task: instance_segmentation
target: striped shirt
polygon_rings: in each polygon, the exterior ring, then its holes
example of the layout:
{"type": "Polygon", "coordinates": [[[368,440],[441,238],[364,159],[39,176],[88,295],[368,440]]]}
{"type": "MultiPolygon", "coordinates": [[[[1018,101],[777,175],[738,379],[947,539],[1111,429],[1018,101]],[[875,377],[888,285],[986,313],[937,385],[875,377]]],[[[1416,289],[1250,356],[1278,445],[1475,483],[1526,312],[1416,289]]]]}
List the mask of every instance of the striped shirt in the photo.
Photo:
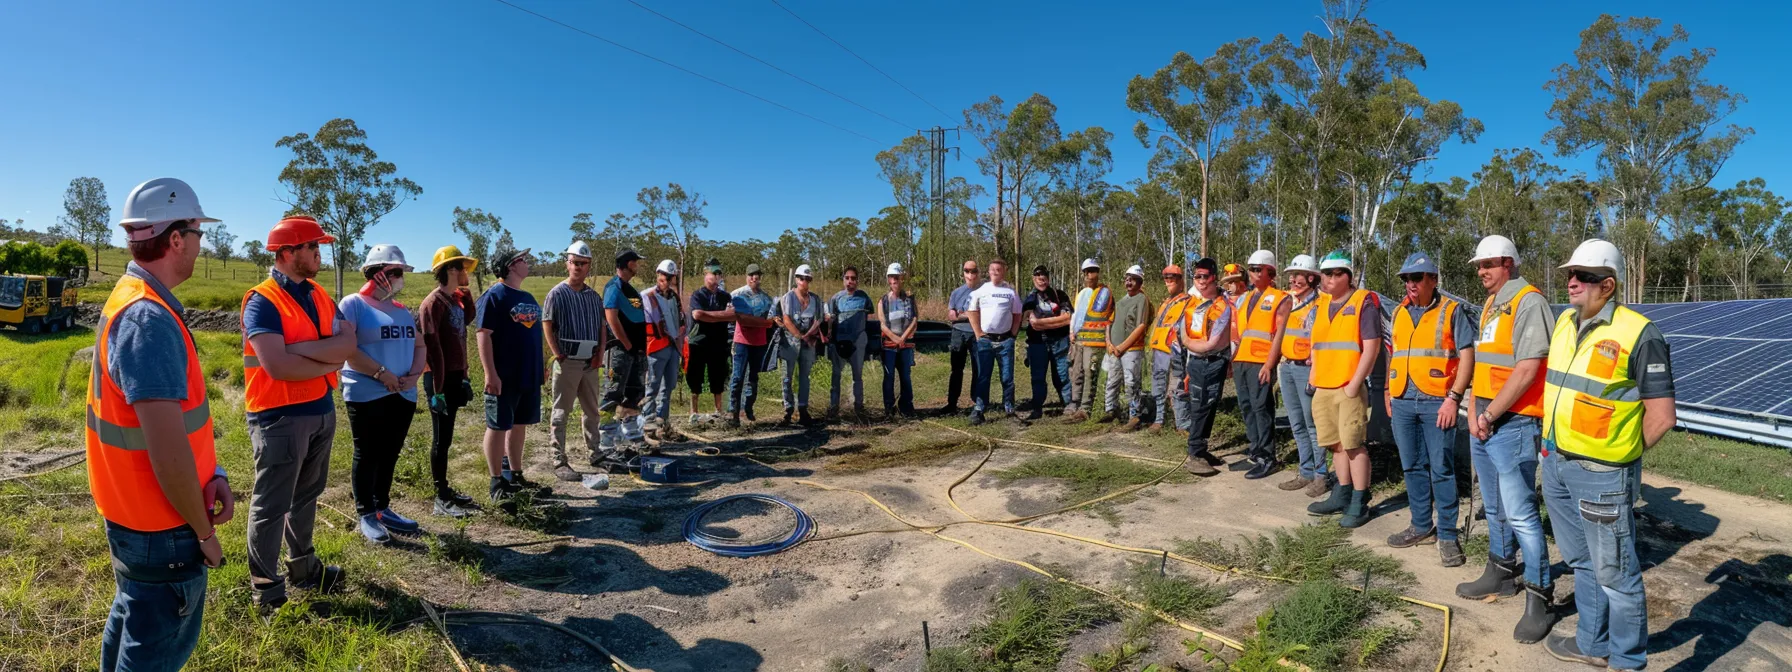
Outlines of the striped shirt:
{"type": "Polygon", "coordinates": [[[577,341],[603,341],[605,315],[601,296],[588,282],[581,290],[575,290],[564,281],[555,286],[547,293],[543,321],[551,323],[560,342],[560,353],[571,356],[579,352],[577,341]]]}

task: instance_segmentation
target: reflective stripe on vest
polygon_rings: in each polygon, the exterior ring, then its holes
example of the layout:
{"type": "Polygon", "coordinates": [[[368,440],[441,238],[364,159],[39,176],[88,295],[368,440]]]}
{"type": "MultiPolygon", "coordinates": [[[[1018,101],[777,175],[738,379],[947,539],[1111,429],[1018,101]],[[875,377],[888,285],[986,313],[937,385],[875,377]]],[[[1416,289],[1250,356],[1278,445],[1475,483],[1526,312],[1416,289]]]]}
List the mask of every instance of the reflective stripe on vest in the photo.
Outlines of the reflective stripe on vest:
{"type": "MultiPolygon", "coordinates": [[[[157,532],[185,526],[184,520],[165,496],[149,460],[148,440],[134,406],[130,405],[107,369],[110,326],[117,315],[139,300],[158,304],[180,323],[172,308],[140,278],[127,274],[118,280],[103,309],[97,331],[87,400],[85,442],[90,488],[98,511],[109,521],[129,529],[144,532],[157,532]]],[[[201,485],[209,481],[216,467],[215,443],[202,365],[190,332],[181,324],[185,357],[186,399],[179,402],[187,445],[192,454],[196,478],[201,485]]]]}
{"type": "Polygon", "coordinates": [[[1596,326],[1581,338],[1576,311],[1571,310],[1561,315],[1553,329],[1544,386],[1544,434],[1563,453],[1614,466],[1630,465],[1643,453],[1642,422],[1643,404],[1629,365],[1631,355],[1650,321],[1639,313],[1620,305],[1614,310],[1612,323],[1596,326]]]}
{"type": "Polygon", "coordinates": [[[1166,353],[1172,352],[1171,346],[1179,323],[1183,321],[1191,297],[1184,292],[1177,292],[1176,297],[1168,299],[1159,309],[1149,335],[1149,348],[1166,353]]]}
{"type": "Polygon", "coordinates": [[[1263,290],[1257,290],[1247,293],[1246,300],[1241,302],[1245,307],[1238,320],[1241,324],[1239,347],[1234,361],[1252,363],[1267,363],[1274,343],[1275,317],[1281,302],[1287,299],[1287,294],[1281,290],[1271,287],[1263,290]]]}
{"type": "MultiPolygon", "coordinates": [[[[1481,317],[1481,332],[1475,344],[1475,367],[1472,386],[1474,394],[1481,399],[1490,400],[1502,389],[1518,363],[1515,353],[1515,318],[1519,304],[1527,295],[1541,296],[1541,292],[1527,283],[1508,303],[1495,305],[1495,296],[1488,296],[1481,317]]],[[[1531,385],[1512,405],[1509,411],[1517,414],[1541,418],[1543,414],[1542,396],[1544,383],[1543,376],[1538,376],[1531,385]]]]}
{"type": "Polygon", "coordinates": [[[1330,295],[1322,295],[1314,309],[1316,313],[1313,331],[1313,379],[1315,387],[1327,389],[1343,388],[1354,376],[1362,356],[1360,318],[1367,301],[1372,300],[1368,291],[1357,289],[1345,300],[1345,304],[1334,317],[1328,308],[1332,300],[1330,295]]]}
{"type": "Polygon", "coordinates": [[[1107,348],[1107,330],[1111,324],[1115,308],[1111,293],[1105,285],[1100,285],[1091,292],[1088,300],[1084,306],[1085,318],[1081,328],[1075,336],[1075,342],[1080,345],[1107,348]]]}
{"type": "MultiPolygon", "coordinates": [[[[274,408],[313,401],[327,395],[339,385],[339,374],[334,370],[320,377],[299,381],[283,381],[275,378],[261,367],[258,357],[250,340],[246,337],[243,342],[245,375],[244,407],[247,412],[255,413],[274,408]]],[[[243,306],[244,311],[253,295],[259,294],[275,306],[281,316],[283,340],[287,344],[320,340],[332,336],[336,307],[320,285],[310,280],[305,281],[311,288],[313,302],[318,314],[318,321],[314,324],[297,302],[270,277],[254,287],[244,295],[243,306]]]]}
{"type": "Polygon", "coordinates": [[[1435,397],[1443,397],[1448,393],[1459,367],[1459,354],[1453,327],[1454,313],[1460,307],[1449,298],[1439,295],[1435,306],[1424,309],[1417,326],[1401,311],[1414,308],[1409,299],[1404,299],[1394,312],[1394,342],[1388,369],[1390,392],[1395,397],[1402,396],[1406,391],[1409,380],[1415,383],[1420,392],[1435,397]],[[1432,346],[1428,348],[1413,348],[1415,342],[1432,346]]]}
{"type": "Polygon", "coordinates": [[[1315,290],[1304,302],[1297,302],[1291,308],[1282,345],[1282,357],[1284,361],[1303,362],[1311,356],[1312,343],[1311,338],[1313,323],[1314,307],[1317,302],[1318,294],[1315,290]]]}
{"type": "MultiPolygon", "coordinates": [[[[1205,341],[1213,325],[1225,311],[1229,304],[1221,296],[1213,299],[1204,299],[1191,310],[1184,310],[1183,329],[1192,338],[1205,341]]],[[[1210,357],[1224,353],[1210,353],[1210,357]]]]}

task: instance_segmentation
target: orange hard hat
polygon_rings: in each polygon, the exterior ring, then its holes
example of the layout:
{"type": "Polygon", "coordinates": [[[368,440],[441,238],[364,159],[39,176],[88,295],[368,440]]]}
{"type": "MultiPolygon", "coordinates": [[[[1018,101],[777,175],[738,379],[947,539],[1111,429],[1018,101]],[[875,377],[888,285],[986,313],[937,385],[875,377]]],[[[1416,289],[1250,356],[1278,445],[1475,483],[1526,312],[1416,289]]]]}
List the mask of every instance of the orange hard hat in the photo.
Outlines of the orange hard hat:
{"type": "Polygon", "coordinates": [[[1183,269],[1179,265],[1171,264],[1163,269],[1163,274],[1170,275],[1180,276],[1184,275],[1183,269]]]}
{"type": "Polygon", "coordinates": [[[324,244],[334,243],[335,239],[324,231],[315,218],[307,215],[292,215],[284,218],[273,227],[268,236],[266,247],[267,251],[277,251],[283,247],[300,246],[313,242],[324,244]]]}

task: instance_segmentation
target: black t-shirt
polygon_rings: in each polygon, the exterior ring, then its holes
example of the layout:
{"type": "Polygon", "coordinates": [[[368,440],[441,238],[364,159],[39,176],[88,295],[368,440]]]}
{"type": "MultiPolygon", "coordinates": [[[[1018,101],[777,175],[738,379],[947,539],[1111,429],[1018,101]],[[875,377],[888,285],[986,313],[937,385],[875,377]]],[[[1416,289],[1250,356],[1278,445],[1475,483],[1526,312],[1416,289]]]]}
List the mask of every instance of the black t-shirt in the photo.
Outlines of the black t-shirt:
{"type": "MultiPolygon", "coordinates": [[[[1049,318],[1061,315],[1072,310],[1071,301],[1066,293],[1056,287],[1048,287],[1043,292],[1036,290],[1028,294],[1023,303],[1022,312],[1031,314],[1035,320],[1049,318]]],[[[1027,327],[1028,342],[1038,342],[1042,339],[1061,339],[1069,337],[1069,325],[1040,331],[1027,327]]]]}
{"type": "MultiPolygon", "coordinates": [[[[712,290],[705,285],[693,291],[690,297],[690,311],[726,311],[732,306],[732,298],[729,293],[719,290],[712,290]]],[[[695,328],[689,333],[689,342],[693,347],[702,344],[727,343],[730,339],[727,322],[694,321],[695,328]]]]}

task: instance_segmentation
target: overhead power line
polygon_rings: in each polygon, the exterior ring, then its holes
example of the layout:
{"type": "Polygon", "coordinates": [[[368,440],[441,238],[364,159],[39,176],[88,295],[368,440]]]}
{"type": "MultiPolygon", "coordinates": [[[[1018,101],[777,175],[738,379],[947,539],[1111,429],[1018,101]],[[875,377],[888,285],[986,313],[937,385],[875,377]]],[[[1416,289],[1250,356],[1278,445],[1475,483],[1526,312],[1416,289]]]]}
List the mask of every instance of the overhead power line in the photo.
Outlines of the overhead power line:
{"type": "Polygon", "coordinates": [[[647,12],[753,60],[789,77],[882,118],[907,130],[915,130],[915,126],[903,123],[887,115],[786,70],[759,57],[736,47],[722,40],[657,11],[636,0],[626,0],[631,4],[647,12]]]}
{"type": "Polygon", "coordinates": [[[506,0],[493,0],[493,1],[583,35],[656,62],[767,104],[874,143],[884,144],[875,138],[830,122],[780,103],[671,62],[602,36],[539,13],[506,0]]]}
{"type": "Polygon", "coordinates": [[[819,28],[776,0],[769,0],[775,5],[825,38],[863,63],[944,116],[949,120],[953,120],[952,116],[866,59],[823,31],[819,28]]]}

